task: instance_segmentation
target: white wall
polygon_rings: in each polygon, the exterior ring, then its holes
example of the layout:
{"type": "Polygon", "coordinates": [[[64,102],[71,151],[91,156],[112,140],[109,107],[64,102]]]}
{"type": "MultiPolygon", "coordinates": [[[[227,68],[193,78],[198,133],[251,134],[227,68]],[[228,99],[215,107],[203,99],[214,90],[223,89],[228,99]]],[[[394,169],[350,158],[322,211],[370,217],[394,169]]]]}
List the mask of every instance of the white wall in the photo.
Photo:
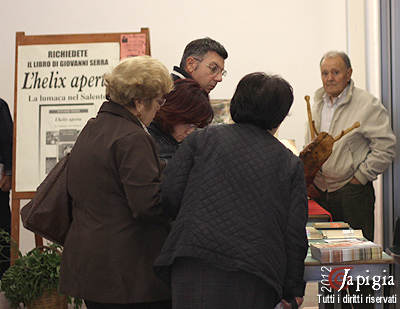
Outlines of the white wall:
{"type": "MultiPolygon", "coordinates": [[[[295,100],[290,115],[283,124],[278,135],[283,138],[295,139],[298,149],[303,147],[306,116],[305,94],[312,95],[316,88],[321,86],[319,74],[319,61],[323,53],[331,49],[348,51],[351,46],[350,56],[357,51],[363,53],[364,32],[360,30],[360,20],[364,21],[363,11],[359,9],[363,4],[363,0],[259,0],[238,1],[216,0],[191,1],[155,0],[138,1],[126,0],[107,1],[103,0],[92,1],[72,0],[66,1],[44,0],[40,1],[4,0],[0,14],[0,39],[2,43],[0,62],[0,96],[10,103],[13,111],[14,90],[15,32],[22,31],[27,35],[54,34],[128,32],[139,31],[142,26],[150,28],[151,51],[153,56],[161,60],[169,68],[179,63],[185,45],[193,39],[209,36],[222,43],[229,52],[229,57],[226,62],[227,76],[211,94],[211,98],[218,99],[231,98],[237,84],[241,77],[250,72],[261,71],[279,74],[290,82],[294,88],[295,100]]],[[[361,69],[357,60],[354,66],[356,84],[365,86],[365,68],[361,59],[361,69]]]]}
{"type": "MultiPolygon", "coordinates": [[[[381,57],[380,48],[380,6],[378,0],[371,1],[365,0],[365,38],[366,72],[365,76],[366,84],[366,89],[371,93],[378,98],[381,98],[381,70],[380,61],[381,57]]],[[[383,181],[381,174],[375,182],[374,180],[374,186],[376,198],[375,209],[375,234],[374,241],[383,246],[383,181]]]]}
{"type": "Polygon", "coordinates": [[[231,97],[240,78],[249,72],[262,71],[280,74],[292,84],[295,92],[295,102],[291,112],[292,117],[283,125],[279,133],[281,137],[294,138],[299,148],[303,145],[303,128],[306,114],[305,109],[304,95],[311,95],[316,88],[320,86],[318,62],[322,54],[330,49],[346,50],[346,0],[330,0],[252,0],[239,2],[222,0],[186,1],[158,1],[154,0],[138,1],[125,0],[107,1],[81,1],[73,0],[65,1],[43,0],[39,2],[18,0],[6,2],[0,13],[2,24],[0,31],[0,37],[3,44],[0,61],[0,96],[9,102],[13,102],[14,79],[15,31],[24,31],[26,35],[139,31],[141,27],[149,27],[150,33],[152,55],[166,64],[168,68],[178,64],[185,45],[192,39],[209,36],[221,42],[230,53],[225,65],[229,75],[211,94],[211,98],[222,99],[231,97]]]}

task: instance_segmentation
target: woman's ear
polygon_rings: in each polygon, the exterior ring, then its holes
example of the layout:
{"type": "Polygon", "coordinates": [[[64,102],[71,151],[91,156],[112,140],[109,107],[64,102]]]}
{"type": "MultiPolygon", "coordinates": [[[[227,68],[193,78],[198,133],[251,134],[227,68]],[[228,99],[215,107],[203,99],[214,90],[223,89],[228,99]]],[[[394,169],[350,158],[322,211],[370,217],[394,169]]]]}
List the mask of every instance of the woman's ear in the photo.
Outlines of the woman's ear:
{"type": "Polygon", "coordinates": [[[134,102],[134,106],[137,112],[140,113],[143,111],[144,107],[143,101],[139,99],[136,99],[132,102],[134,102]]]}

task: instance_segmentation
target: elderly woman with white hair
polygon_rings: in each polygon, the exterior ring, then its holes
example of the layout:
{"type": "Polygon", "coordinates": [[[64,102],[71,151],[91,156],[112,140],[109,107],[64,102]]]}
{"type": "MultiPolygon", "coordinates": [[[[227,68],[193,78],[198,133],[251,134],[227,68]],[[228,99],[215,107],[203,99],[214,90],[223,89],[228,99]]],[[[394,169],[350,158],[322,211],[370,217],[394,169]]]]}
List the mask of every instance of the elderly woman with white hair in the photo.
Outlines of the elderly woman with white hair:
{"type": "Polygon", "coordinates": [[[66,239],[62,259],[60,281],[60,293],[84,299],[88,308],[170,308],[170,294],[168,288],[154,275],[152,266],[168,233],[168,220],[164,215],[159,203],[161,168],[155,144],[146,128],[151,122],[164,101],[163,96],[172,90],[173,83],[166,67],[157,60],[148,56],[141,56],[128,59],[120,63],[111,73],[104,76],[108,101],[103,103],[96,118],[89,120],[76,141],[68,162],[68,190],[72,200],[72,223],[66,239]]]}

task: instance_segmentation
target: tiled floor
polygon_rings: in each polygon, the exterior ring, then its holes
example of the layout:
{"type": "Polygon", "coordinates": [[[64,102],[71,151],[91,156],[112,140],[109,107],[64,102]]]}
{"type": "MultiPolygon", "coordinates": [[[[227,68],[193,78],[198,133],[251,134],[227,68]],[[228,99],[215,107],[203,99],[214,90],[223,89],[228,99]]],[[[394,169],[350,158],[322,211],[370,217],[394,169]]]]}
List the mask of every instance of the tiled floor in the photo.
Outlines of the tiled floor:
{"type": "Polygon", "coordinates": [[[307,283],[304,300],[303,304],[301,308],[306,309],[317,309],[318,307],[318,296],[317,298],[318,290],[318,283],[316,282],[310,282],[308,283],[307,283]]]}
{"type": "Polygon", "coordinates": [[[0,293],[0,308],[3,309],[11,309],[11,308],[8,304],[7,300],[5,298],[3,293],[0,293]]]}

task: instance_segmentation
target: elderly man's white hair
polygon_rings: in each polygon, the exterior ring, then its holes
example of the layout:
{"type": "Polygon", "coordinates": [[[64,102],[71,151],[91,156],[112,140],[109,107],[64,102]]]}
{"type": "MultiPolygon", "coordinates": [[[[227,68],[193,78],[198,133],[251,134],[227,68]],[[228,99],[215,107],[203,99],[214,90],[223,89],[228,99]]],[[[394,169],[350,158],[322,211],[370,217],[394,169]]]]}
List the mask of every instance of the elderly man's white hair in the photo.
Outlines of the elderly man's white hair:
{"type": "Polygon", "coordinates": [[[346,66],[347,69],[352,68],[350,60],[347,54],[341,51],[327,51],[329,52],[325,53],[321,59],[320,64],[321,65],[323,61],[327,58],[331,58],[339,56],[340,57],[341,57],[344,62],[346,66]]]}

